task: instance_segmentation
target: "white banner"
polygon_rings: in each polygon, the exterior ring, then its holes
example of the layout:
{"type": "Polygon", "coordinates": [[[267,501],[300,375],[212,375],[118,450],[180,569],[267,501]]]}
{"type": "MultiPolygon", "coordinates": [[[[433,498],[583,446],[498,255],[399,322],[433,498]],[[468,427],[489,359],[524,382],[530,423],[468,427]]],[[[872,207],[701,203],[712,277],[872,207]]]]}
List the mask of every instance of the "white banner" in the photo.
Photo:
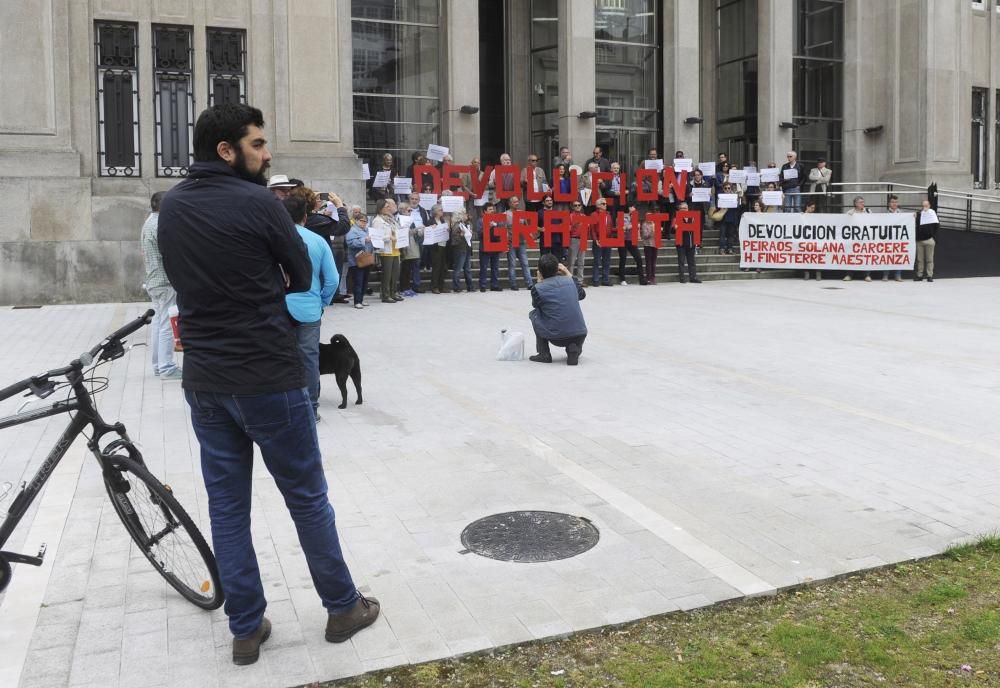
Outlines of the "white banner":
{"type": "Polygon", "coordinates": [[[891,213],[850,215],[840,214],[747,213],[742,216],[739,227],[741,268],[818,269],[868,271],[913,269],[915,256],[915,219],[912,213],[891,213]]]}

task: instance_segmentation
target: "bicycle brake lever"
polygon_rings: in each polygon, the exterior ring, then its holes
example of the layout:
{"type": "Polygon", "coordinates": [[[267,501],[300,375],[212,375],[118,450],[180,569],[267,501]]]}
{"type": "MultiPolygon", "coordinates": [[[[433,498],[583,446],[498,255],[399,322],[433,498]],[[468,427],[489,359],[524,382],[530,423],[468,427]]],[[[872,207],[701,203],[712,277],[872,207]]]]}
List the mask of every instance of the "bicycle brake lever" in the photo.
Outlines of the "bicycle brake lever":
{"type": "Polygon", "coordinates": [[[39,398],[43,399],[54,393],[56,384],[47,378],[37,380],[33,378],[29,383],[29,388],[30,392],[39,398]]]}

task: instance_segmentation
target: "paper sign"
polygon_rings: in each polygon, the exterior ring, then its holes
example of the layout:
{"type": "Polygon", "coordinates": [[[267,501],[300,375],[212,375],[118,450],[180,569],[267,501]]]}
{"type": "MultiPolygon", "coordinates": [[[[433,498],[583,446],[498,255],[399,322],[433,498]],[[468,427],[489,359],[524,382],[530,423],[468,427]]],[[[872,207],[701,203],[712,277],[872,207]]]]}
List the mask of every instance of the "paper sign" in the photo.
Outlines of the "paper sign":
{"type": "Polygon", "coordinates": [[[362,179],[365,180],[371,178],[369,166],[367,163],[362,163],[362,179]]]}
{"type": "Polygon", "coordinates": [[[719,194],[718,197],[717,208],[738,208],[738,196],[735,194],[719,194]]]}
{"type": "Polygon", "coordinates": [[[438,161],[443,161],[444,157],[449,153],[449,148],[433,144],[429,144],[426,154],[427,160],[438,161]]]}
{"type": "Polygon", "coordinates": [[[592,193],[590,189],[581,189],[579,193],[583,204],[585,206],[587,205],[591,197],[592,193]]]}
{"type": "Polygon", "coordinates": [[[937,223],[940,221],[936,213],[933,209],[928,209],[926,210],[922,210],[920,216],[920,223],[921,225],[937,223]]]}
{"type": "Polygon", "coordinates": [[[409,217],[410,219],[410,223],[418,227],[423,227],[423,222],[422,217],[419,210],[412,210],[409,217]]]}
{"type": "Polygon", "coordinates": [[[746,185],[749,187],[760,187],[761,183],[761,175],[758,173],[751,173],[746,175],[746,185]]]}
{"type": "Polygon", "coordinates": [[[451,195],[449,196],[442,196],[440,200],[443,209],[445,213],[452,213],[464,210],[465,204],[465,200],[462,196],[451,195]]]}
{"type": "Polygon", "coordinates": [[[412,179],[404,177],[396,177],[394,183],[395,195],[408,195],[412,190],[412,179]]]}
{"type": "Polygon", "coordinates": [[[643,164],[645,169],[654,169],[658,171],[662,171],[664,165],[663,163],[663,159],[654,159],[652,160],[646,159],[643,164]]]}
{"type": "Polygon", "coordinates": [[[409,234],[409,230],[404,230],[397,233],[396,242],[396,248],[400,249],[408,247],[410,242],[409,234]]]}
{"type": "Polygon", "coordinates": [[[747,180],[747,174],[744,170],[740,170],[730,169],[728,181],[735,184],[744,184],[747,180]]]}
{"type": "Polygon", "coordinates": [[[485,206],[488,201],[489,190],[486,190],[480,198],[475,199],[474,205],[478,207],[485,206]]]}
{"type": "Polygon", "coordinates": [[[471,227],[467,224],[463,223],[461,226],[463,230],[464,239],[470,248],[472,245],[472,232],[471,227]]]}
{"type": "Polygon", "coordinates": [[[764,191],[762,194],[762,201],[764,205],[773,207],[774,206],[781,206],[783,202],[783,193],[780,191],[764,191]]]}
{"type": "Polygon", "coordinates": [[[698,164],[698,169],[702,171],[703,175],[707,177],[714,177],[716,174],[716,163],[713,161],[709,162],[702,162],[698,164]]]}
{"type": "Polygon", "coordinates": [[[374,247],[380,249],[384,247],[383,229],[374,223],[373,222],[369,230],[369,237],[374,247]]]}
{"type": "Polygon", "coordinates": [[[760,171],[760,176],[761,182],[767,183],[770,182],[779,182],[779,172],[778,168],[766,168],[760,171]]]}
{"type": "Polygon", "coordinates": [[[449,237],[449,229],[447,224],[441,224],[425,228],[424,237],[424,244],[427,245],[434,244],[447,241],[449,237]]]}
{"type": "Polygon", "coordinates": [[[422,193],[418,195],[420,196],[419,206],[424,209],[430,211],[437,202],[438,198],[437,194],[428,194],[422,193]]]}
{"type": "Polygon", "coordinates": [[[692,203],[704,203],[711,202],[711,188],[707,188],[694,187],[692,190],[692,203]]]}
{"type": "Polygon", "coordinates": [[[373,185],[374,188],[386,188],[390,180],[391,175],[391,171],[387,170],[377,171],[373,185]]]}
{"type": "Polygon", "coordinates": [[[798,170],[794,168],[791,168],[783,170],[783,176],[785,180],[794,179],[798,179],[798,170]]]}
{"type": "Polygon", "coordinates": [[[756,167],[750,166],[745,166],[743,169],[744,172],[749,175],[750,174],[758,173],[758,171],[756,167]]]}
{"type": "Polygon", "coordinates": [[[678,158],[673,160],[673,165],[676,172],[686,171],[691,173],[693,170],[693,160],[689,158],[678,158]]]}

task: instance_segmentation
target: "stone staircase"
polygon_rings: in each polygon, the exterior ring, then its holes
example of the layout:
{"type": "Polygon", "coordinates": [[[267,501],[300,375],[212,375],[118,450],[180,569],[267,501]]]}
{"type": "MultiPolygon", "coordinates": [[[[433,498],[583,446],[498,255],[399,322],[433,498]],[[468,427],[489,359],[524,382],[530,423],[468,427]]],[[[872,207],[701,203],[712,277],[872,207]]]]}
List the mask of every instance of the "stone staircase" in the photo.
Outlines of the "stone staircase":
{"type": "MultiPolygon", "coordinates": [[[[697,257],[698,278],[703,281],[771,279],[801,276],[801,271],[789,270],[764,270],[759,273],[753,270],[740,271],[738,254],[726,255],[719,253],[719,230],[710,227],[702,231],[702,246],[697,257]]],[[[665,241],[658,254],[656,272],[657,285],[679,281],[676,252],[672,241],[665,241]]],[[[626,254],[626,280],[630,284],[639,284],[636,266],[631,256],[626,254]]],[[[506,254],[501,254],[499,275],[501,288],[509,288],[506,254]]],[[[472,256],[472,276],[474,287],[478,290],[479,268],[479,252],[477,243],[472,256]]],[[[612,252],[610,276],[613,284],[618,284],[618,251],[613,247],[612,252]]],[[[589,285],[592,272],[593,257],[592,251],[588,250],[585,263],[584,283],[589,285]]],[[[538,263],[539,249],[528,249],[528,257],[533,276],[538,263]]],[[[369,284],[377,292],[379,287],[377,273],[369,277],[369,284]]],[[[422,271],[423,288],[427,287],[430,277],[430,269],[422,271]]],[[[449,266],[446,281],[447,290],[451,289],[451,271],[449,266]]],[[[517,266],[518,286],[523,287],[521,272],[517,266]]]]}

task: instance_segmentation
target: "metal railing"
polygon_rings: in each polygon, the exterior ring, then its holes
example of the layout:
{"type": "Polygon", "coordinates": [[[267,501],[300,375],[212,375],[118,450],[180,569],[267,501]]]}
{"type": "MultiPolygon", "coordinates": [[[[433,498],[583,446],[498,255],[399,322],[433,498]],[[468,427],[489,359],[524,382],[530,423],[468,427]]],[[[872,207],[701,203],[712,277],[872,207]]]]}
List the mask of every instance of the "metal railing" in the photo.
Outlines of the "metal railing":
{"type": "Polygon", "coordinates": [[[887,206],[889,194],[900,198],[900,208],[908,210],[916,210],[924,198],[930,198],[937,206],[937,213],[943,228],[981,232],[1000,233],[1000,197],[951,189],[939,189],[934,183],[927,187],[893,182],[844,182],[830,184],[831,189],[827,193],[817,192],[803,192],[802,196],[824,197],[827,210],[845,210],[853,207],[853,197],[860,196],[866,197],[866,205],[871,209],[887,206]],[[873,195],[880,198],[880,204],[868,204],[869,198],[873,195]]]}

